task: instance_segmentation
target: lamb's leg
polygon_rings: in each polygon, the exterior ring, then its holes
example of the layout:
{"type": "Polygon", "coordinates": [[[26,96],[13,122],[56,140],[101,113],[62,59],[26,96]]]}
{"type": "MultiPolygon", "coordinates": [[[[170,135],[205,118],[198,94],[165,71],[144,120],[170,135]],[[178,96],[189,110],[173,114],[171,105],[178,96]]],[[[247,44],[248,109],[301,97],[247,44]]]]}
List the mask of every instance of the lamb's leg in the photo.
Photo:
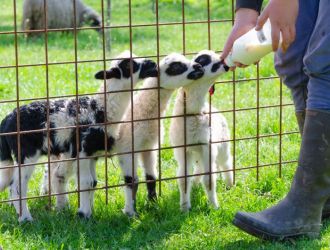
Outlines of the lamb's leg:
{"type": "Polygon", "coordinates": [[[49,179],[48,164],[44,164],[44,173],[42,183],[40,190],[40,194],[43,195],[47,195],[49,192],[48,177],[49,179]]]}
{"type": "MultiPolygon", "coordinates": [[[[44,164],[44,172],[42,184],[40,190],[41,195],[45,195],[49,193],[49,169],[48,164],[44,164]]],[[[51,172],[57,167],[58,163],[50,163],[51,172]]],[[[50,156],[50,160],[52,161],[57,160],[60,158],[55,156],[50,156]]]]}
{"type": "MultiPolygon", "coordinates": [[[[14,169],[13,179],[10,188],[10,193],[11,199],[19,199],[20,197],[20,188],[21,190],[21,198],[26,198],[27,196],[28,183],[31,176],[34,170],[34,165],[30,165],[32,166],[25,166],[20,168],[21,175],[19,175],[19,166],[14,169]]],[[[26,199],[20,201],[19,200],[13,201],[13,204],[19,217],[18,221],[20,222],[27,221],[32,221],[33,219],[28,208],[26,199]],[[20,215],[20,209],[22,213],[20,215]],[[21,210],[20,208],[21,205],[21,210]]],[[[30,158],[27,158],[23,159],[22,163],[29,164],[35,164],[37,161],[38,157],[34,157],[30,158]]]]}
{"type": "MultiPolygon", "coordinates": [[[[79,207],[78,215],[83,218],[89,218],[91,215],[92,214],[92,198],[93,198],[93,192],[89,190],[93,188],[95,181],[93,178],[92,174],[91,174],[90,165],[92,164],[90,163],[91,159],[82,159],[82,160],[79,160],[79,184],[80,184],[80,190],[77,190],[80,191],[80,206],[79,207]],[[86,191],[80,191],[80,190],[86,190],[86,191]]],[[[80,155],[81,158],[85,157],[85,154],[82,153],[80,155]]]]}
{"type": "Polygon", "coordinates": [[[125,206],[123,210],[124,213],[131,217],[137,215],[136,208],[136,195],[138,188],[137,164],[137,158],[135,154],[134,157],[134,168],[132,160],[133,158],[132,154],[126,154],[124,155],[120,155],[119,158],[120,165],[122,170],[122,174],[126,185],[124,186],[125,196],[125,206]]]}
{"type": "MultiPolygon", "coordinates": [[[[190,195],[192,183],[192,178],[190,177],[184,177],[185,175],[185,158],[184,154],[185,154],[184,148],[175,148],[174,151],[175,158],[178,162],[178,166],[177,177],[181,177],[178,180],[179,187],[180,193],[180,205],[181,211],[185,212],[190,210],[191,206],[190,195]]],[[[187,152],[186,158],[187,166],[187,175],[190,175],[192,172],[192,157],[191,153],[187,152]]]]}
{"type": "Polygon", "coordinates": [[[230,143],[228,142],[226,142],[222,145],[220,146],[224,147],[220,150],[219,151],[217,157],[217,166],[218,164],[220,170],[223,171],[227,171],[220,174],[222,176],[227,187],[231,187],[233,184],[233,171],[228,171],[233,169],[233,160],[232,155],[230,149],[230,143]]]}
{"type": "Polygon", "coordinates": [[[214,156],[212,155],[211,161],[211,165],[210,167],[209,154],[209,148],[208,146],[204,146],[202,151],[198,152],[200,153],[201,162],[200,160],[201,166],[202,170],[203,168],[203,173],[206,173],[202,177],[202,181],[203,185],[208,197],[209,202],[213,205],[214,209],[219,207],[216,190],[216,182],[217,176],[215,173],[211,174],[207,174],[208,173],[216,171],[216,160],[214,156]]]}
{"type": "MultiPolygon", "coordinates": [[[[25,31],[30,31],[32,29],[31,25],[31,21],[33,14],[33,12],[32,8],[31,3],[28,3],[28,1],[24,1],[23,6],[23,11],[22,26],[22,30],[25,31]]],[[[26,33],[25,36],[27,37],[29,33],[26,33]]]]}
{"type": "MultiPolygon", "coordinates": [[[[90,172],[93,179],[93,187],[94,189],[97,185],[97,181],[96,168],[96,159],[90,159],[90,172]]],[[[91,207],[93,207],[94,203],[94,196],[95,192],[93,189],[91,192],[91,207]]]]}
{"type": "MultiPolygon", "coordinates": [[[[69,203],[68,194],[63,194],[63,193],[67,192],[67,189],[68,183],[70,179],[74,173],[76,166],[75,162],[69,161],[66,161],[62,162],[51,164],[51,176],[52,190],[57,194],[61,194],[63,195],[57,195],[56,198],[56,209],[60,210],[64,208],[69,206],[69,203]]],[[[68,155],[61,155],[61,160],[66,159],[70,156],[68,155]]]]}
{"type": "Polygon", "coordinates": [[[10,184],[12,180],[13,176],[14,169],[13,166],[13,161],[11,160],[1,161],[0,159],[0,192],[6,189],[10,184]]]}
{"type": "Polygon", "coordinates": [[[147,183],[146,182],[148,193],[148,199],[151,200],[155,200],[157,199],[156,188],[157,168],[156,169],[157,152],[155,151],[151,151],[147,152],[142,152],[141,154],[141,158],[142,166],[143,166],[145,170],[145,174],[147,183]]]}

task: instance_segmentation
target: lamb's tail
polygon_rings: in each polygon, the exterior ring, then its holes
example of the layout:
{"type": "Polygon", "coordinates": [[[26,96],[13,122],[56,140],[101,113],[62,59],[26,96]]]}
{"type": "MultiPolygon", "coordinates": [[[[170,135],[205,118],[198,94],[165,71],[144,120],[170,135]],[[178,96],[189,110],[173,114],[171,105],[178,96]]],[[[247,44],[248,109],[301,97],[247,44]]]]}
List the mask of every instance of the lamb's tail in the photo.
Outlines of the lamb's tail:
{"type": "Polygon", "coordinates": [[[6,136],[0,136],[0,191],[2,191],[7,187],[9,186],[12,179],[13,173],[14,168],[8,168],[8,167],[13,165],[13,160],[12,158],[10,149],[5,137],[6,136]]]}

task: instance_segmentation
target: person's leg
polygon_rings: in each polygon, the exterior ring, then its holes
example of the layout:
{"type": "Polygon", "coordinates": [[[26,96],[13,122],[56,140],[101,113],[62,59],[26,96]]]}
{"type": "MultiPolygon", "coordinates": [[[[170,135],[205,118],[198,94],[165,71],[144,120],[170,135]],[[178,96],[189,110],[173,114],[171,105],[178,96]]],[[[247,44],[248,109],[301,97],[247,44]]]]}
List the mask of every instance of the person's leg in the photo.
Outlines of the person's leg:
{"type": "MultiPolygon", "coordinates": [[[[297,21],[296,30],[296,40],[289,48],[285,54],[280,49],[275,56],[275,67],[277,72],[282,79],[285,85],[290,89],[295,108],[295,113],[300,133],[302,135],[305,119],[305,113],[308,91],[307,87],[309,79],[308,73],[304,69],[303,58],[307,51],[308,44],[316,23],[318,10],[318,5],[319,1],[309,0],[300,0],[300,9],[297,21]]],[[[323,212],[323,218],[330,217],[330,200],[328,200],[325,205],[323,212]]]]}
{"type": "Polygon", "coordinates": [[[307,109],[298,166],[291,188],[287,196],[275,206],[258,213],[251,213],[239,212],[235,215],[234,224],[243,230],[258,237],[266,239],[274,239],[279,240],[303,235],[308,236],[317,236],[320,230],[322,209],[326,201],[330,196],[330,149],[329,145],[330,135],[330,103],[329,99],[330,93],[330,35],[328,25],[330,21],[330,9],[329,0],[320,0],[318,16],[314,32],[311,37],[309,45],[304,61],[306,65],[306,72],[309,76],[308,89],[307,109]]]}
{"type": "Polygon", "coordinates": [[[306,52],[310,38],[314,29],[316,21],[318,9],[318,1],[312,0],[300,0],[299,13],[297,20],[296,31],[296,39],[292,45],[288,49],[285,54],[280,49],[275,55],[275,68],[278,74],[281,78],[286,86],[290,89],[294,104],[300,132],[302,132],[304,123],[307,94],[307,85],[309,80],[308,76],[304,71],[303,58],[306,52]]]}
{"type": "MultiPolygon", "coordinates": [[[[330,18],[329,14],[330,8],[329,9],[330,0],[320,0],[320,10],[315,29],[309,45],[308,50],[304,59],[305,66],[305,72],[309,75],[310,81],[308,88],[308,92],[307,109],[314,110],[321,110],[330,111],[330,40],[330,28],[329,26],[330,18]]],[[[330,217],[330,199],[328,199],[323,209],[322,217],[326,218],[330,217]]]]}

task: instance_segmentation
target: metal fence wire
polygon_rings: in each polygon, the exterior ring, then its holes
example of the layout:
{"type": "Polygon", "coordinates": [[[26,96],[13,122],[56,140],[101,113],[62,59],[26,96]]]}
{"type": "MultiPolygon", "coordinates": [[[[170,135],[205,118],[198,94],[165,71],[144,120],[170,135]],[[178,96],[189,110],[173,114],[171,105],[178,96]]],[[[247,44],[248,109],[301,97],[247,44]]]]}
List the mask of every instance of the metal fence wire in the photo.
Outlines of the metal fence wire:
{"type": "MultiPolygon", "coordinates": [[[[13,0],[12,2],[8,1],[2,4],[12,5],[13,14],[9,17],[14,29],[0,29],[0,42],[6,36],[13,36],[12,43],[8,46],[14,50],[13,58],[0,62],[0,71],[15,70],[15,80],[3,85],[4,89],[15,89],[16,98],[1,98],[0,105],[2,110],[0,119],[4,118],[8,109],[6,105],[17,106],[17,132],[1,133],[0,136],[17,136],[18,146],[18,157],[14,165],[5,168],[19,168],[19,199],[10,199],[6,196],[2,196],[0,203],[37,199],[48,197],[49,207],[52,202],[52,197],[62,194],[78,194],[78,205],[81,190],[80,183],[80,169],[79,162],[83,159],[99,157],[104,159],[104,183],[100,183],[92,189],[105,192],[105,203],[109,203],[109,189],[125,186],[122,179],[116,183],[109,183],[109,172],[113,165],[112,158],[120,154],[133,154],[148,151],[158,151],[158,177],[156,181],[159,195],[163,195],[162,187],[164,183],[179,178],[186,178],[200,174],[189,174],[185,165],[185,176],[177,177],[174,170],[170,175],[164,174],[164,160],[161,153],[175,148],[161,141],[161,123],[176,117],[187,117],[200,114],[186,114],[178,116],[168,115],[161,116],[160,105],[158,105],[158,117],[144,120],[158,120],[158,145],[156,149],[148,150],[134,150],[134,126],[131,126],[132,146],[133,151],[116,153],[106,150],[100,154],[82,158],[77,157],[68,159],[54,159],[50,157],[50,134],[57,130],[74,128],[76,132],[76,145],[79,149],[79,129],[94,126],[104,126],[105,132],[112,124],[123,123],[132,123],[143,120],[133,120],[134,106],[133,97],[134,93],[142,89],[133,87],[133,81],[131,85],[131,121],[108,122],[105,116],[105,122],[94,125],[87,125],[79,124],[79,96],[94,96],[102,94],[107,98],[106,81],[104,81],[104,92],[81,93],[80,89],[79,66],[99,63],[106,70],[107,64],[115,58],[109,56],[110,42],[110,32],[113,45],[117,42],[113,30],[129,30],[126,38],[132,60],[133,51],[136,37],[133,33],[133,29],[140,28],[154,28],[156,36],[156,54],[139,55],[139,57],[154,59],[158,63],[168,53],[161,53],[161,28],[181,27],[182,33],[182,51],[177,51],[188,56],[196,55],[199,51],[190,51],[187,47],[187,27],[195,25],[205,25],[205,36],[208,40],[203,49],[215,50],[212,25],[217,24],[230,25],[234,24],[235,5],[234,0],[223,1],[230,10],[229,18],[211,15],[213,0],[205,0],[206,8],[200,11],[206,11],[206,19],[193,20],[190,16],[187,20],[186,8],[192,1],[179,0],[167,1],[158,0],[150,1],[150,7],[153,6],[154,22],[138,23],[133,22],[132,14],[133,6],[137,1],[127,0],[128,9],[128,23],[117,25],[110,20],[111,12],[116,11],[114,1],[108,0],[99,1],[100,14],[102,17],[101,30],[100,34],[93,34],[100,37],[102,58],[96,59],[90,58],[79,59],[78,53],[79,47],[79,40],[78,33],[86,30],[97,29],[93,27],[78,27],[76,16],[75,0],[73,2],[74,27],[53,29],[47,28],[47,17],[49,13],[44,0],[44,29],[26,31],[21,29],[19,23],[19,1],[13,0]],[[48,163],[48,177],[49,193],[42,195],[28,195],[24,198],[21,194],[21,169],[30,165],[42,166],[48,163]],[[61,193],[51,192],[51,164],[62,162],[70,162],[77,160],[77,189],[61,193]],[[75,97],[77,105],[77,125],[68,127],[61,127],[51,128],[49,116],[49,102],[58,99],[65,99],[75,97]],[[42,158],[37,164],[21,163],[21,136],[30,133],[41,133],[47,133],[48,143],[48,159],[42,158]],[[47,123],[44,129],[25,131],[20,131],[20,106],[24,103],[29,103],[33,101],[47,101],[47,123]],[[20,91],[20,69],[33,69],[44,66],[45,72],[45,95],[37,98],[22,98],[20,91]],[[52,95],[49,90],[51,85],[49,77],[50,67],[68,65],[74,66],[75,94],[68,94],[52,95]],[[21,57],[24,52],[19,49],[20,36],[36,33],[43,38],[44,62],[32,63],[22,63],[21,57]],[[49,61],[49,50],[56,50],[56,46],[49,43],[49,35],[57,32],[68,32],[67,36],[73,36],[74,43],[73,48],[74,60],[62,61],[49,61]],[[162,21],[160,4],[176,4],[181,1],[181,21],[162,21]]],[[[231,132],[231,136],[229,140],[233,157],[233,167],[228,171],[233,171],[235,183],[240,172],[245,172],[255,171],[255,178],[259,181],[261,169],[265,167],[277,168],[279,178],[282,174],[282,166],[296,162],[296,160],[283,157],[283,144],[287,137],[299,135],[297,129],[285,129],[283,124],[288,111],[293,110],[293,105],[277,76],[262,73],[262,67],[270,67],[269,65],[261,66],[252,66],[254,72],[248,76],[230,71],[225,79],[219,78],[216,84],[217,88],[226,88],[230,98],[231,107],[215,112],[211,112],[211,106],[216,98],[222,97],[222,93],[208,97],[209,105],[209,114],[221,113],[227,117],[231,132]],[[264,82],[278,83],[275,97],[276,101],[268,104],[263,101],[262,87],[264,82]],[[260,160],[262,154],[269,154],[261,146],[265,139],[276,139],[274,146],[277,160],[266,162],[260,160]],[[255,133],[240,136],[238,131],[243,124],[240,119],[242,112],[249,112],[253,114],[249,120],[253,124],[255,133]],[[255,105],[237,105],[242,95],[239,85],[250,83],[255,105]],[[262,115],[276,109],[276,119],[272,121],[277,126],[276,131],[262,132],[262,115]],[[251,164],[237,165],[242,153],[249,155],[254,159],[251,164]],[[240,148],[244,142],[250,142],[243,151],[240,148]]],[[[185,145],[176,146],[186,148],[203,144],[187,144],[187,137],[186,126],[184,126],[185,145]]],[[[33,46],[34,38],[26,38],[26,46],[33,46]]],[[[201,175],[210,175],[214,173],[219,173],[223,171],[210,171],[201,175]]],[[[225,141],[214,141],[210,140],[210,145],[220,143],[225,141]]],[[[106,149],[108,148],[106,136],[104,140],[106,149]]],[[[133,156],[133,182],[135,172],[133,156]]],[[[0,73],[0,81],[4,79],[4,75],[0,73]]],[[[148,180],[142,180],[137,183],[146,183],[148,180]]],[[[208,159],[211,166],[211,152],[208,159]]],[[[224,31],[223,38],[229,33],[224,31]]],[[[215,51],[221,54],[221,49],[215,51]]],[[[174,160],[169,164],[176,164],[174,160]]]]}

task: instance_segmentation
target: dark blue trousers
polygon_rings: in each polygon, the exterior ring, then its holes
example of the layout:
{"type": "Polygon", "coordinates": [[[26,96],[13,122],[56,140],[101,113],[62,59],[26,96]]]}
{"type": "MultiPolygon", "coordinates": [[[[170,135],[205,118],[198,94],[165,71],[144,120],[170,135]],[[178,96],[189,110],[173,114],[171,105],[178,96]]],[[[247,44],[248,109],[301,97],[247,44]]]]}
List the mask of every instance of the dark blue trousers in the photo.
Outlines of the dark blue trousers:
{"type": "Polygon", "coordinates": [[[302,111],[306,109],[313,109],[330,110],[330,0],[300,0],[299,13],[296,26],[296,40],[284,54],[280,50],[275,56],[275,67],[278,73],[282,78],[285,84],[290,88],[294,102],[296,111],[302,111]]]}

